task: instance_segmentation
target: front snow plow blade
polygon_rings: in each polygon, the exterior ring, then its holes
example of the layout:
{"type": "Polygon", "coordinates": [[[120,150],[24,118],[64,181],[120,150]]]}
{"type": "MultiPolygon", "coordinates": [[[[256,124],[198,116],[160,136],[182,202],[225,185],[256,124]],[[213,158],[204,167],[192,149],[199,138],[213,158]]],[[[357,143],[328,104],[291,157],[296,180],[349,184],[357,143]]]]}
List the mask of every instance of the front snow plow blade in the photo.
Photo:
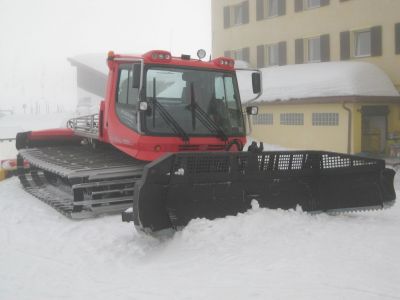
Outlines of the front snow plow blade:
{"type": "Polygon", "coordinates": [[[259,202],[260,207],[290,209],[299,206],[306,212],[334,212],[385,208],[393,205],[396,196],[393,184],[395,171],[385,168],[385,162],[381,160],[329,152],[309,151],[291,151],[289,152],[262,152],[257,154],[250,152],[224,152],[184,153],[172,154],[146,165],[141,180],[135,185],[133,212],[122,214],[125,221],[133,220],[137,228],[146,232],[152,232],[173,227],[177,229],[186,225],[192,218],[204,218],[213,219],[244,212],[250,208],[253,198],[259,202]]]}

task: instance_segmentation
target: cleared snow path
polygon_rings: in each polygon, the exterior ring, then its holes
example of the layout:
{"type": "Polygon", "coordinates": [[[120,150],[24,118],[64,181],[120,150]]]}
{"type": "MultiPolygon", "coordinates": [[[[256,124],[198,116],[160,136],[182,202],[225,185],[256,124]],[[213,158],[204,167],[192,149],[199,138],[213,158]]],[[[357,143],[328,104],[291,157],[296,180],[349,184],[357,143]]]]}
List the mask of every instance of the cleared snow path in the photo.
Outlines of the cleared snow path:
{"type": "MultiPolygon", "coordinates": [[[[391,210],[332,216],[322,214],[314,216],[298,211],[278,211],[256,208],[242,215],[212,221],[204,220],[194,220],[182,231],[177,233],[171,238],[158,239],[138,234],[131,225],[121,222],[119,216],[105,216],[101,218],[79,221],[69,220],[22,190],[16,177],[0,183],[0,299],[240,299],[377,299],[400,299],[400,208],[397,203],[391,210]]],[[[400,185],[396,177],[398,194],[400,185]]]]}

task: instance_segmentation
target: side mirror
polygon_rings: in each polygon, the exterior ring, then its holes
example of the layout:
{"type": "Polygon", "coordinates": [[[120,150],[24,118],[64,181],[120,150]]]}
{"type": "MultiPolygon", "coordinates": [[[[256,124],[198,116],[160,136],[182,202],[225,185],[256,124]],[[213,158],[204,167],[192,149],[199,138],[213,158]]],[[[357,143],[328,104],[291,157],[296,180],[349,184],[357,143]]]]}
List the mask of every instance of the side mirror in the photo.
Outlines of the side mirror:
{"type": "Polygon", "coordinates": [[[261,91],[261,73],[257,72],[256,73],[252,73],[252,83],[253,93],[255,94],[259,94],[261,91]]]}
{"type": "Polygon", "coordinates": [[[258,113],[258,107],[256,106],[250,106],[246,107],[246,113],[249,115],[257,115],[258,113]]]}
{"type": "Polygon", "coordinates": [[[136,64],[133,65],[133,73],[132,88],[134,88],[139,89],[140,87],[141,68],[141,64],[136,63],[136,64]]]}

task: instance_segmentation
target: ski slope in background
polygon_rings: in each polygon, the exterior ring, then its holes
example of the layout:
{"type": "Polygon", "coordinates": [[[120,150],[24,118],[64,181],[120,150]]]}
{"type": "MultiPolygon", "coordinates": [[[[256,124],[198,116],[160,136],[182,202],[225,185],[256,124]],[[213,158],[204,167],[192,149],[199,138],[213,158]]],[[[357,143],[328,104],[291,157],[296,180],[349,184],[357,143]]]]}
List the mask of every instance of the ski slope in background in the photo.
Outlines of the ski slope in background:
{"type": "MultiPolygon", "coordinates": [[[[0,182],[0,299],[224,299],[400,299],[400,207],[398,203],[390,210],[365,212],[332,216],[324,214],[312,215],[298,211],[269,210],[257,207],[257,203],[246,213],[212,221],[201,219],[193,220],[187,227],[171,236],[156,238],[137,233],[131,224],[122,223],[119,214],[99,218],[77,221],[69,220],[45,204],[23,191],[16,177],[0,182]]],[[[50,117],[29,121],[34,129],[60,126],[61,116],[50,121],[50,117]]],[[[25,131],[23,116],[19,119],[15,116],[16,123],[8,121],[7,126],[21,126],[25,131]]],[[[400,179],[396,176],[396,192],[400,194],[400,179]]],[[[0,132],[4,127],[4,120],[0,119],[0,132]]]]}

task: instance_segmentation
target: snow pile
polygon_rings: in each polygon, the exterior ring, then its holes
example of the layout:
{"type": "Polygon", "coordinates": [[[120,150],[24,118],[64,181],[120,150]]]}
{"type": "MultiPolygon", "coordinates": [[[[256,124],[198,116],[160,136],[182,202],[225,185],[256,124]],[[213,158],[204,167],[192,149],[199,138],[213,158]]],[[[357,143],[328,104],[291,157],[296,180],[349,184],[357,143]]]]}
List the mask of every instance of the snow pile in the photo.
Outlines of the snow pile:
{"type": "MultiPolygon", "coordinates": [[[[398,204],[389,210],[331,216],[323,214],[312,215],[299,211],[270,210],[257,207],[256,202],[251,210],[245,213],[211,221],[203,219],[192,220],[188,226],[171,237],[166,236],[158,239],[137,233],[132,226],[121,222],[120,216],[105,216],[101,218],[78,221],[69,220],[45,204],[21,190],[17,177],[0,183],[0,298],[9,299],[175,299],[351,299],[396,299],[400,293],[398,282],[400,275],[400,208],[398,204]]],[[[396,188],[398,193],[400,185],[397,178],[396,188]]]]}
{"type": "MultiPolygon", "coordinates": [[[[297,99],[316,97],[345,96],[357,95],[360,96],[399,96],[398,92],[389,78],[380,68],[373,64],[364,62],[352,62],[332,62],[308,64],[290,65],[265,68],[262,69],[263,87],[263,93],[257,102],[297,99]]],[[[239,84],[243,102],[246,102],[250,95],[252,95],[250,80],[243,79],[238,76],[239,84]]]]}

